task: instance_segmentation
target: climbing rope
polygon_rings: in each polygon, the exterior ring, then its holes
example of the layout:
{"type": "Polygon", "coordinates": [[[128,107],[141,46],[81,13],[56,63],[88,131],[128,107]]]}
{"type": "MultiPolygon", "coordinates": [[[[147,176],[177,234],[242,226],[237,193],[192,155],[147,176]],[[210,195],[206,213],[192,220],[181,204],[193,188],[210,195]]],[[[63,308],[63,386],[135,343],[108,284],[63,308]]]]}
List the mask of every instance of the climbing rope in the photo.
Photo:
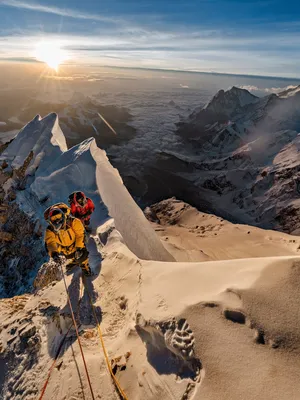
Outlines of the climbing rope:
{"type": "MultiPolygon", "coordinates": [[[[48,375],[42,390],[39,400],[42,400],[49,382],[50,378],[63,345],[72,327],[74,325],[85,369],[92,397],[93,400],[95,399],[86,363],[81,343],[78,329],[76,321],[67,286],[65,278],[62,267],[60,263],[60,267],[63,278],[64,284],[71,313],[73,325],[71,325],[62,340],[56,353],[55,358],[49,370],[48,375]]],[[[104,342],[99,320],[96,313],[95,308],[93,304],[91,295],[85,283],[85,279],[83,275],[83,280],[84,286],[88,295],[89,300],[96,323],[99,337],[108,370],[119,393],[123,400],[128,400],[128,399],[113,371],[109,359],[104,342]]],[[[79,312],[79,307],[82,297],[82,288],[78,305],[78,314],[79,312]]]]}
{"type": "MultiPolygon", "coordinates": [[[[97,328],[101,345],[102,347],[106,362],[108,370],[119,393],[124,400],[128,400],[128,399],[125,393],[121,387],[119,382],[113,372],[105,346],[102,333],[97,315],[96,314],[95,307],[94,307],[90,293],[86,285],[85,286],[85,288],[88,294],[89,299],[93,313],[95,320],[97,324],[97,328]]],[[[85,284],[85,280],[83,276],[83,280],[84,284],[85,284]]]]}
{"type": "MultiPolygon", "coordinates": [[[[45,382],[40,395],[39,400],[42,400],[43,398],[49,382],[53,371],[56,365],[56,363],[62,348],[71,329],[73,325],[73,320],[72,323],[63,338],[58,348],[53,362],[49,370],[46,381],[45,382]]],[[[77,318],[79,314],[79,309],[82,298],[83,287],[81,287],[79,301],[78,300],[77,313],[77,318]]]]}
{"type": "Polygon", "coordinates": [[[42,400],[43,398],[47,387],[52,373],[61,350],[64,343],[73,325],[71,325],[68,330],[67,332],[64,336],[62,340],[55,356],[55,358],[49,370],[47,378],[42,389],[42,391],[40,395],[39,400],[42,400]]]}
{"type": "Polygon", "coordinates": [[[92,399],[95,400],[95,399],[91,383],[90,378],[87,367],[86,362],[83,351],[80,338],[78,329],[73,310],[69,294],[65,278],[62,266],[62,263],[60,263],[60,267],[63,278],[64,283],[68,301],[70,309],[73,322],[75,329],[82,358],[84,365],[85,370],[89,386],[91,393],[92,399]]]}

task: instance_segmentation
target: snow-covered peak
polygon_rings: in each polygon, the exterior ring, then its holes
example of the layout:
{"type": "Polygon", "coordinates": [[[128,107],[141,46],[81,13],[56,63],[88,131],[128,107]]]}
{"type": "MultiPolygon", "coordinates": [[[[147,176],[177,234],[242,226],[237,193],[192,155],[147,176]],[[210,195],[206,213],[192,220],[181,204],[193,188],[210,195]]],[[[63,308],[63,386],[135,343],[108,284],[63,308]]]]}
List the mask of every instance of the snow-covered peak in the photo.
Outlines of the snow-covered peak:
{"type": "Polygon", "coordinates": [[[52,113],[43,118],[38,115],[21,130],[17,136],[1,155],[0,160],[6,160],[13,169],[17,169],[22,167],[26,159],[31,158],[30,165],[28,173],[32,174],[38,169],[37,173],[42,174],[53,161],[67,149],[65,137],[59,125],[57,114],[52,113]]]}
{"type": "Polygon", "coordinates": [[[259,98],[255,96],[248,91],[247,90],[235,87],[232,87],[229,91],[220,90],[213,98],[205,107],[206,110],[212,111],[219,114],[225,114],[230,117],[230,114],[247,105],[255,103],[259,101],[259,98]]]}

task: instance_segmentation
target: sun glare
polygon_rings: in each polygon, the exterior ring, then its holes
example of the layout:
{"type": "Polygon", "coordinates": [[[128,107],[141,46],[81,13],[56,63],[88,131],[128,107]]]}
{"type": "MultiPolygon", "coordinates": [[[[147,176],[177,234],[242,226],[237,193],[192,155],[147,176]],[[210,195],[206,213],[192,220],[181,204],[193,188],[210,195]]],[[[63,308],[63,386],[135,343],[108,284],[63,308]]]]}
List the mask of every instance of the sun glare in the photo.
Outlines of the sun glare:
{"type": "Polygon", "coordinates": [[[35,52],[35,56],[38,61],[41,61],[47,64],[48,66],[56,71],[58,71],[59,66],[67,59],[67,53],[62,49],[61,48],[59,43],[58,42],[42,41],[37,44],[35,52]]]}

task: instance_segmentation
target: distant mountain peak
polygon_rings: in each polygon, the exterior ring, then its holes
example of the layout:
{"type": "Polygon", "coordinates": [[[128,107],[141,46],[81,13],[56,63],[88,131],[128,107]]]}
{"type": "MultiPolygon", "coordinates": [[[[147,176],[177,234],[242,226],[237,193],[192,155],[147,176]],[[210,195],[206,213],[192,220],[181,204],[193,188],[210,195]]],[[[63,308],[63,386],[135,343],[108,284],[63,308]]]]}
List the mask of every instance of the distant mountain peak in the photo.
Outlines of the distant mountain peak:
{"type": "Polygon", "coordinates": [[[255,103],[259,101],[259,98],[251,93],[245,89],[243,89],[233,86],[232,88],[226,91],[220,89],[210,102],[206,105],[205,109],[219,113],[224,113],[229,116],[232,112],[249,104],[255,103]]]}

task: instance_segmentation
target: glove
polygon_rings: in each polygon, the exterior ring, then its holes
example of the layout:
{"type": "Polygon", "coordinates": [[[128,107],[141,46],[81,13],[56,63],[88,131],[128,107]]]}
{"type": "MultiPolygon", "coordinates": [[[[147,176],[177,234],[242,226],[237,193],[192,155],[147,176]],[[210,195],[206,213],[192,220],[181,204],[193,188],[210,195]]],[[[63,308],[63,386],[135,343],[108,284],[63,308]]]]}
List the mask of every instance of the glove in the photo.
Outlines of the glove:
{"type": "Polygon", "coordinates": [[[75,259],[77,260],[81,258],[83,256],[84,252],[82,248],[77,248],[75,252],[75,259]]]}
{"type": "Polygon", "coordinates": [[[77,248],[74,256],[77,262],[78,261],[80,263],[85,262],[83,261],[87,260],[89,254],[86,248],[77,248]]]}
{"type": "Polygon", "coordinates": [[[60,263],[60,256],[58,252],[53,252],[51,256],[54,262],[58,263],[59,261],[60,263]]]}

